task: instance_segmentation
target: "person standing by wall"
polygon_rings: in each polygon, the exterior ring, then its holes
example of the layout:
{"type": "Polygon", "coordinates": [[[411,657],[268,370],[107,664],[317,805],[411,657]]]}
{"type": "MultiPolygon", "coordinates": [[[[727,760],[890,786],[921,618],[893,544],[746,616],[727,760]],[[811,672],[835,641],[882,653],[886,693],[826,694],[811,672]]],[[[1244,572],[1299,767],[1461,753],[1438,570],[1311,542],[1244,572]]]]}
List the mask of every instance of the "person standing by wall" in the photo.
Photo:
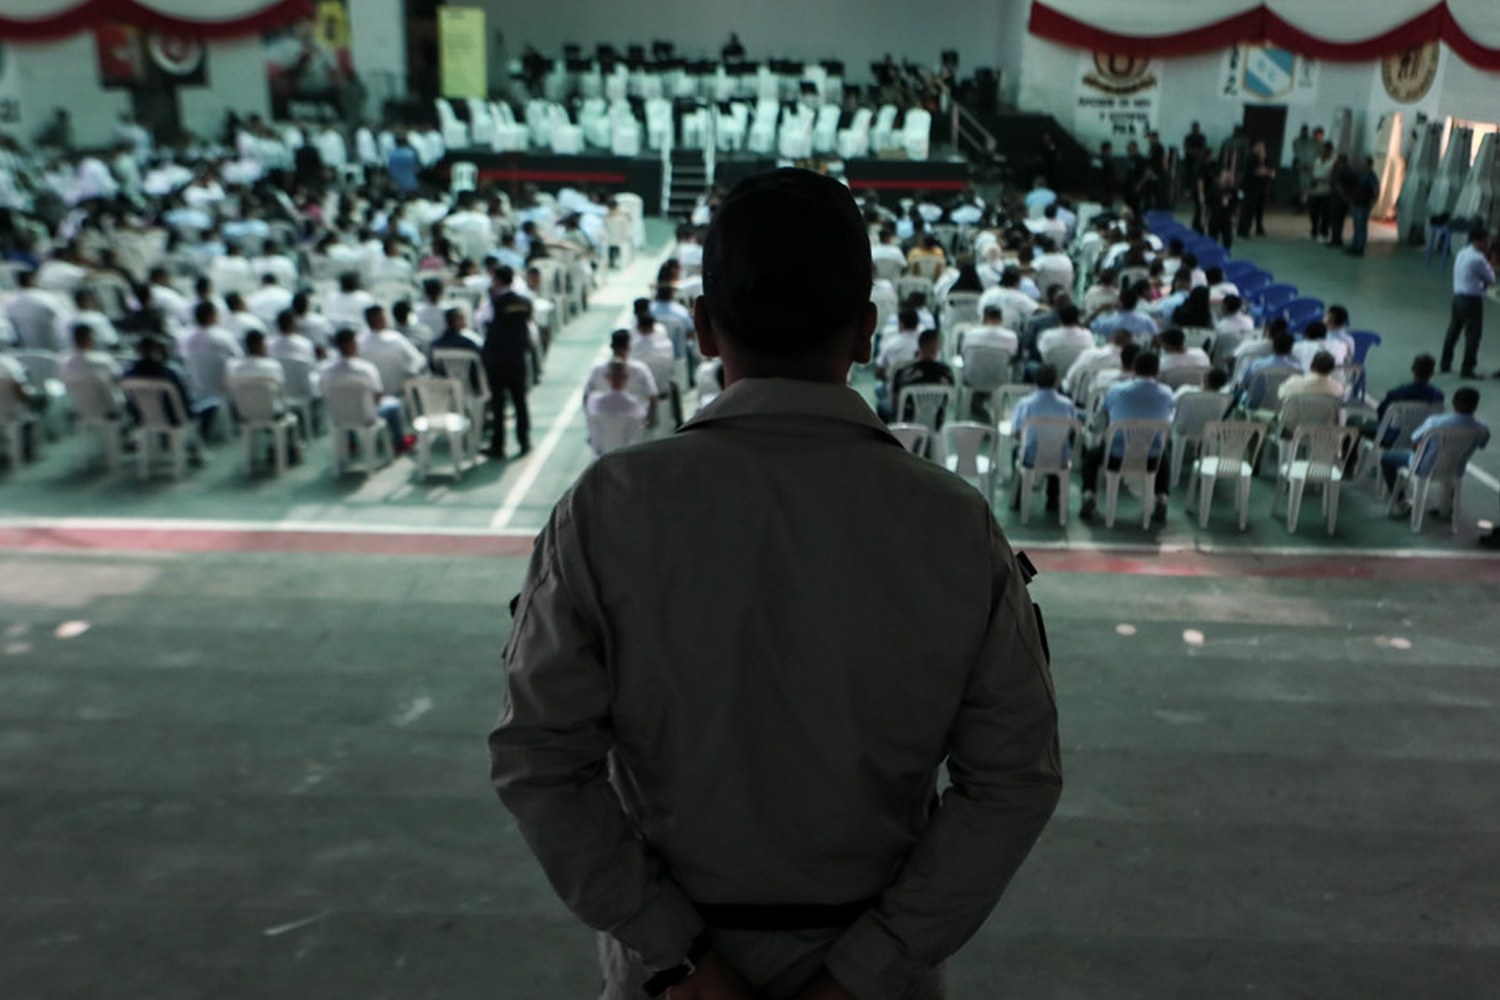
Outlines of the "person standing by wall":
{"type": "Polygon", "coordinates": [[[1450,324],[1445,336],[1439,366],[1442,373],[1450,373],[1459,334],[1464,336],[1464,350],[1460,372],[1462,378],[1482,378],[1477,371],[1478,350],[1482,334],[1485,291],[1495,282],[1495,272],[1486,254],[1490,246],[1490,234],[1480,227],[1470,233],[1469,244],[1456,255],[1454,269],[1454,293],[1452,301],[1450,324]]]}
{"type": "Polygon", "coordinates": [[[1318,155],[1309,166],[1308,195],[1308,208],[1310,227],[1310,239],[1321,241],[1329,238],[1328,225],[1331,206],[1333,171],[1336,163],[1333,144],[1325,142],[1321,146],[1318,155]]]}
{"type": "Polygon", "coordinates": [[[1363,157],[1358,168],[1352,169],[1348,187],[1349,193],[1349,211],[1352,222],[1350,243],[1346,252],[1353,256],[1363,256],[1367,242],[1369,219],[1380,190],[1379,176],[1375,172],[1373,158],[1363,157]]]}

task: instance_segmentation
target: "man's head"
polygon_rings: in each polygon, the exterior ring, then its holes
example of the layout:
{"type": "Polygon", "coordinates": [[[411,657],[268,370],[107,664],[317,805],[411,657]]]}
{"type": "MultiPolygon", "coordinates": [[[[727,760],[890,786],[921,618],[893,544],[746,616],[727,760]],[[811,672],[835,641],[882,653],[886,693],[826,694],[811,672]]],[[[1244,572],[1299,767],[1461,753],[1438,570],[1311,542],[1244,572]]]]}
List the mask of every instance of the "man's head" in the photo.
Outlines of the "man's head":
{"type": "Polygon", "coordinates": [[[631,338],[630,330],[625,329],[617,329],[610,335],[610,348],[615,357],[622,359],[628,356],[630,348],[631,338]]]}
{"type": "Polygon", "coordinates": [[[706,354],[724,357],[731,378],[752,374],[844,380],[850,361],[868,361],[876,313],[870,299],[872,273],[867,230],[849,190],[837,181],[808,171],[783,169],[750,177],[735,187],[715,212],[703,246],[703,290],[694,321],[706,354]]]}
{"type": "Polygon", "coordinates": [[[1328,329],[1341,329],[1347,327],[1349,320],[1349,315],[1347,309],[1341,305],[1330,305],[1326,311],[1324,322],[1328,329]]]}
{"type": "Polygon", "coordinates": [[[1304,328],[1302,332],[1303,339],[1309,341],[1320,341],[1326,339],[1327,328],[1322,321],[1315,320],[1308,323],[1304,328]]]}
{"type": "Polygon", "coordinates": [[[354,329],[347,327],[342,327],[334,334],[334,344],[341,356],[348,358],[357,356],[358,350],[357,342],[359,337],[354,329]]]}
{"type": "Polygon", "coordinates": [[[1415,358],[1411,368],[1414,381],[1420,384],[1426,384],[1431,380],[1436,370],[1436,360],[1432,354],[1422,353],[1415,358]]]}
{"type": "Polygon", "coordinates": [[[1336,366],[1333,355],[1325,351],[1320,351],[1314,355],[1309,367],[1312,373],[1326,377],[1332,374],[1336,366]]]}
{"type": "Polygon", "coordinates": [[[242,295],[237,291],[232,291],[227,293],[224,300],[227,308],[231,313],[240,313],[246,311],[246,306],[242,295]]]}
{"type": "Polygon", "coordinates": [[[1278,356],[1289,356],[1293,350],[1295,339],[1292,334],[1284,330],[1271,335],[1273,353],[1278,356]]]}
{"type": "Polygon", "coordinates": [[[275,323],[278,331],[282,334],[290,334],[296,332],[297,316],[290,308],[283,310],[276,315],[275,323]]]}
{"type": "Polygon", "coordinates": [[[1119,300],[1119,307],[1121,312],[1129,312],[1135,309],[1139,300],[1139,296],[1134,287],[1126,289],[1120,293],[1119,300]]]}
{"type": "Polygon", "coordinates": [[[1240,313],[1243,306],[1243,301],[1240,296],[1231,294],[1225,296],[1221,303],[1222,315],[1226,318],[1240,313]]]}
{"type": "Polygon", "coordinates": [[[424,298],[431,303],[437,303],[441,298],[443,294],[444,288],[442,280],[438,278],[428,278],[423,280],[422,287],[424,298]]]}
{"type": "Polygon", "coordinates": [[[1186,342],[1184,331],[1177,328],[1169,328],[1158,335],[1158,342],[1163,352],[1176,354],[1185,352],[1186,342]]]}
{"type": "Polygon", "coordinates": [[[1140,351],[1134,358],[1132,369],[1137,378],[1154,378],[1160,373],[1160,360],[1159,355],[1151,351],[1140,351]]]}
{"type": "Polygon", "coordinates": [[[1219,267],[1210,267],[1205,270],[1205,277],[1209,285],[1216,285],[1222,283],[1224,279],[1223,270],[1219,267]]]}
{"type": "Polygon", "coordinates": [[[291,309],[295,316],[300,317],[307,315],[311,307],[311,300],[309,295],[305,292],[299,292],[294,295],[291,305],[291,309]]]}
{"type": "Polygon", "coordinates": [[[664,283],[656,285],[655,296],[655,300],[659,302],[671,302],[675,297],[675,290],[671,284],[664,283]]]}
{"type": "Polygon", "coordinates": [[[258,330],[252,330],[245,334],[244,347],[246,353],[251,356],[262,357],[266,355],[266,338],[264,333],[258,330]]]}
{"type": "Polygon", "coordinates": [[[514,277],[514,270],[510,266],[504,265],[500,265],[493,270],[492,277],[492,285],[496,288],[507,288],[513,283],[514,277]]]}
{"type": "Polygon", "coordinates": [[[194,320],[201,327],[213,326],[217,318],[217,309],[211,301],[200,301],[194,308],[194,320]]]}
{"type": "Polygon", "coordinates": [[[412,306],[409,300],[405,299],[401,299],[392,305],[391,314],[395,323],[404,328],[409,323],[411,316],[412,306]]]}
{"type": "Polygon", "coordinates": [[[386,316],[383,306],[374,305],[367,308],[364,312],[364,319],[370,330],[379,332],[385,329],[387,325],[386,316]]]}
{"type": "Polygon", "coordinates": [[[458,307],[453,307],[446,309],[443,313],[443,317],[446,330],[455,332],[463,329],[465,324],[465,316],[463,310],[458,307]]]}
{"type": "Polygon", "coordinates": [[[1222,390],[1229,382],[1230,374],[1226,368],[1212,368],[1205,377],[1204,388],[1209,391],[1214,392],[1222,390]]]}
{"type": "Polygon", "coordinates": [[[168,358],[168,351],[165,343],[159,338],[152,336],[147,336],[140,339],[137,345],[137,352],[140,359],[149,363],[164,364],[168,358]]]}
{"type": "Polygon", "coordinates": [[[72,337],[74,346],[77,351],[82,352],[93,350],[95,345],[95,341],[93,328],[87,324],[80,323],[74,325],[72,329],[72,337]]]}
{"type": "Polygon", "coordinates": [[[920,316],[918,310],[911,306],[905,306],[898,311],[898,326],[901,331],[915,332],[920,322],[920,316]]]}
{"type": "Polygon", "coordinates": [[[1465,386],[1455,391],[1452,400],[1453,410],[1459,414],[1472,416],[1476,412],[1480,399],[1480,393],[1472,387],[1465,386]]]}
{"type": "Polygon", "coordinates": [[[1080,323],[1081,314],[1077,305],[1070,302],[1057,309],[1058,318],[1061,326],[1066,327],[1075,327],[1080,323]]]}
{"type": "Polygon", "coordinates": [[[1141,352],[1140,346],[1132,340],[1124,345],[1123,344],[1120,354],[1120,363],[1122,371],[1128,372],[1133,370],[1135,360],[1141,352]]]}
{"type": "Polygon", "coordinates": [[[999,286],[1007,288],[1019,288],[1021,279],[1021,273],[1019,269],[1015,267],[1006,267],[1001,273],[999,281],[999,286]]]}
{"type": "Polygon", "coordinates": [[[1003,323],[1003,309],[997,306],[990,305],[983,310],[982,323],[989,326],[1001,326],[1003,323]]]}
{"type": "Polygon", "coordinates": [[[939,331],[934,328],[929,328],[922,331],[918,338],[918,347],[919,357],[925,360],[935,360],[939,353],[941,341],[939,331]]]}
{"type": "Polygon", "coordinates": [[[1038,389],[1055,389],[1059,381],[1059,375],[1056,367],[1049,364],[1044,364],[1035,372],[1035,383],[1038,389]]]}
{"type": "Polygon", "coordinates": [[[1485,228],[1477,228],[1470,233],[1470,244],[1480,251],[1486,251],[1490,243],[1490,234],[1485,228]]]}

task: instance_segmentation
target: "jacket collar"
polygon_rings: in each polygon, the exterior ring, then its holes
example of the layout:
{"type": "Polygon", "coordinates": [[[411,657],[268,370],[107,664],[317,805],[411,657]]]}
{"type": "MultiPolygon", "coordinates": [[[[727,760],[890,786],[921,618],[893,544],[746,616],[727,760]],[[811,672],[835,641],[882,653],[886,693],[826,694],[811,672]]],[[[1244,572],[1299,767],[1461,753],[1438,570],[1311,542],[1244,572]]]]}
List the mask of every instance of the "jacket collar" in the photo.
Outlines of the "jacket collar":
{"type": "Polygon", "coordinates": [[[894,443],[898,443],[863,398],[850,387],[835,384],[783,378],[740,379],[724,390],[707,406],[684,425],[684,430],[728,420],[751,417],[784,416],[810,417],[847,422],[872,430],[894,443]]]}

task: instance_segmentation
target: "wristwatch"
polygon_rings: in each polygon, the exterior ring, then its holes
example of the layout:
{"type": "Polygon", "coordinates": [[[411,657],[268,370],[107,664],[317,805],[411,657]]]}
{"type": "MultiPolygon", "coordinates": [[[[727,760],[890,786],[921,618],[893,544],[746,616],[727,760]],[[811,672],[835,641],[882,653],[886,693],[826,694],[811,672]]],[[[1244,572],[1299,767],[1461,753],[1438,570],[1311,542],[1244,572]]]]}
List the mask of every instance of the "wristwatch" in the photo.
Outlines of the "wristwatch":
{"type": "Polygon", "coordinates": [[[696,973],[698,964],[710,950],[711,944],[706,929],[698,935],[690,945],[681,963],[658,971],[645,981],[643,988],[646,995],[653,998],[662,996],[667,990],[681,983],[696,973]]]}

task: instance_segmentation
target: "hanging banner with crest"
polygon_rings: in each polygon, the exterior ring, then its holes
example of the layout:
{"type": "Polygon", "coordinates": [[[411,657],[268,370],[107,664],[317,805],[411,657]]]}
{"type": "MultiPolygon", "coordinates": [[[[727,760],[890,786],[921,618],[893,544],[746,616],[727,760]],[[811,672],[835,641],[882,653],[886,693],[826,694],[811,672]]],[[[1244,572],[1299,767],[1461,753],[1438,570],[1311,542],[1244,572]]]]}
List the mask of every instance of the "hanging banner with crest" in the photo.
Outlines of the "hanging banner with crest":
{"type": "Polygon", "coordinates": [[[1082,56],[1074,125],[1075,135],[1091,144],[1111,140],[1121,151],[1130,140],[1143,141],[1148,133],[1156,130],[1160,103],[1160,64],[1145,57],[1106,53],[1090,53],[1082,56]]]}
{"type": "Polygon", "coordinates": [[[1220,96],[1231,101],[1269,104],[1309,104],[1314,102],[1317,93],[1318,63],[1287,50],[1258,45],[1239,45],[1228,50],[1222,62],[1220,96]]]}

